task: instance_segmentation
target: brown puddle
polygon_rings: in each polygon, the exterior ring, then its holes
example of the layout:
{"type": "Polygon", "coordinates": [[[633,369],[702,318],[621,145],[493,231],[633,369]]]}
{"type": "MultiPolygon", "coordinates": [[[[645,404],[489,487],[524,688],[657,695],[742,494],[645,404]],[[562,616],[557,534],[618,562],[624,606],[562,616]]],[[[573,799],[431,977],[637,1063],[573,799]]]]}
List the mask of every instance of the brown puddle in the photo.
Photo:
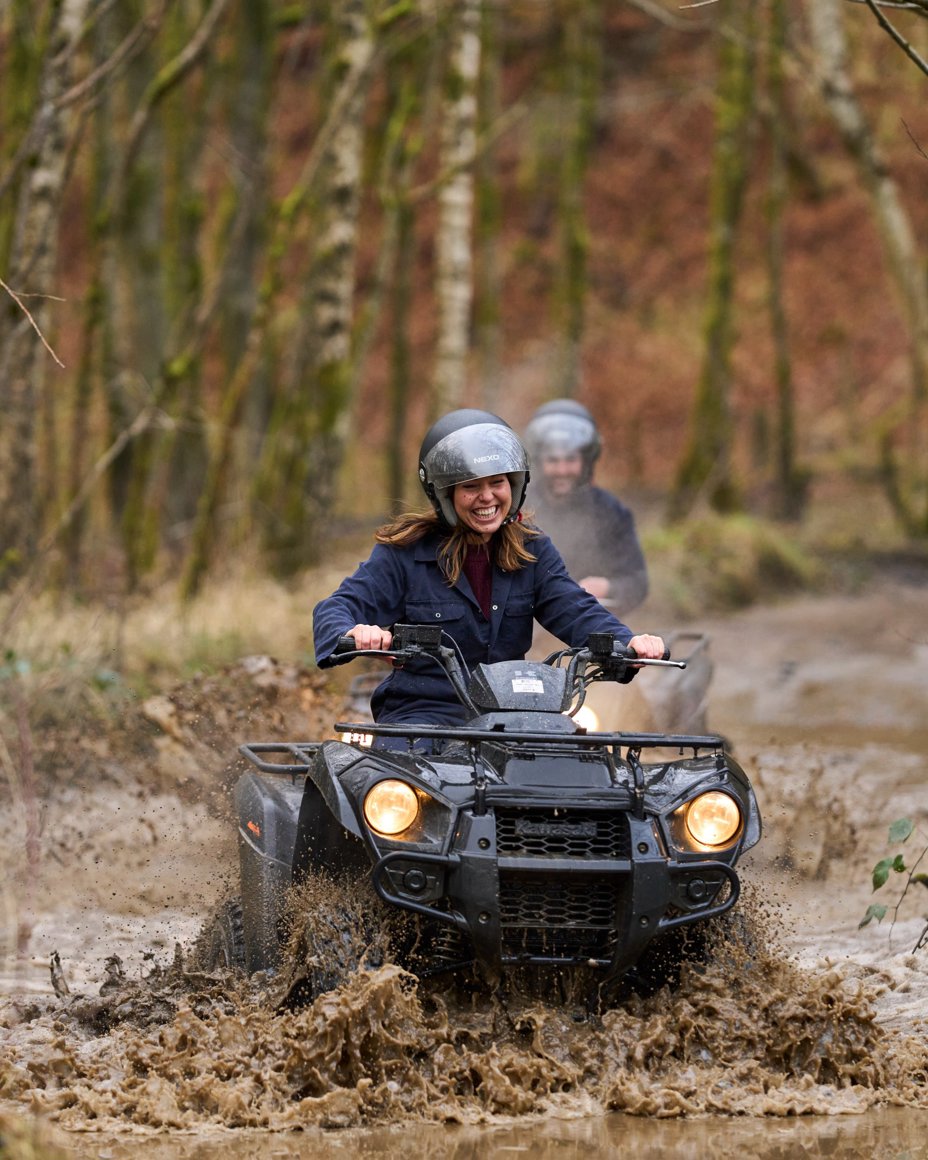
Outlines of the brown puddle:
{"type": "MultiPolygon", "coordinates": [[[[545,1160],[632,1153],[638,1157],[928,1157],[928,953],[911,951],[926,922],[920,895],[896,921],[857,929],[871,895],[868,872],[886,852],[886,826],[906,814],[926,829],[923,733],[913,733],[912,696],[924,693],[928,647],[913,647],[903,674],[895,654],[876,680],[867,642],[844,630],[844,610],[825,626],[819,602],[751,619],[752,663],[741,662],[745,624],[713,627],[713,650],[721,666],[715,720],[735,737],[759,795],[767,833],[742,875],[756,933],[746,961],[735,948],[704,967],[686,972],[678,990],[628,1000],[592,1019],[581,1002],[541,1000],[515,986],[504,996],[475,996],[423,982],[391,965],[361,971],[346,985],[298,1011],[279,1012],[280,988],[193,971],[189,955],[170,955],[174,940],[192,938],[216,885],[216,866],[233,865],[227,823],[162,795],[139,796],[111,783],[81,787],[78,808],[63,799],[60,822],[49,805],[44,840],[63,855],[36,900],[31,947],[35,975],[10,976],[0,997],[0,1157],[32,1160],[35,1132],[49,1155],[115,1160],[242,1160],[253,1157],[465,1157],[530,1153],[545,1160]],[[57,999],[49,989],[48,954],[59,947],[72,992],[57,999]],[[827,629],[834,653],[805,647],[827,629]],[[847,660],[848,642],[859,642],[861,674],[847,660]],[[849,717],[868,728],[863,737],[845,728],[849,717]],[[894,744],[876,732],[878,713],[894,744]],[[725,691],[726,670],[742,683],[725,691]],[[192,846],[177,819],[198,837],[192,846]],[[746,721],[757,744],[748,750],[746,721]]],[[[868,606],[870,627],[899,621],[901,602],[868,606]]]]}
{"type": "Polygon", "coordinates": [[[633,995],[611,1010],[590,1017],[579,1005],[549,1004],[513,989],[506,997],[453,994],[390,965],[358,971],[347,984],[301,1009],[280,1011],[272,989],[189,970],[182,956],[133,983],[113,960],[98,994],[13,1000],[2,1011],[8,1049],[0,1064],[0,1090],[4,1098],[72,1132],[260,1130],[266,1133],[402,1125],[487,1125],[526,1117],[557,1121],[622,1112],[637,1118],[762,1117],[832,1116],[889,1106],[928,1109],[928,1043],[921,1037],[879,1027],[869,982],[839,967],[808,971],[759,944],[755,931],[747,956],[739,945],[725,947],[699,969],[686,968],[679,987],[642,999],[633,995]]]}

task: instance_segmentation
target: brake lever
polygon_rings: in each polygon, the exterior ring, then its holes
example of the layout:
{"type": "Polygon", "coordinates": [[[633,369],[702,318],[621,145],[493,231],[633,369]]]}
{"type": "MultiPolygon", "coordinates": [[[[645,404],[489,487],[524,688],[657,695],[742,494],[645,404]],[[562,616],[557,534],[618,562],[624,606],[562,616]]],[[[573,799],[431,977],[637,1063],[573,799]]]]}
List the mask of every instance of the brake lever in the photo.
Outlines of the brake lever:
{"type": "Polygon", "coordinates": [[[379,659],[391,661],[394,665],[401,664],[407,657],[407,650],[385,649],[361,649],[357,648],[353,637],[345,635],[339,637],[330,657],[330,661],[332,665],[346,664],[359,657],[375,657],[379,659]]]}
{"type": "Polygon", "coordinates": [[[661,658],[639,658],[635,649],[627,645],[624,650],[624,656],[620,656],[626,663],[635,667],[649,666],[666,667],[673,667],[685,670],[688,664],[684,661],[670,659],[670,649],[666,647],[661,658]]]}

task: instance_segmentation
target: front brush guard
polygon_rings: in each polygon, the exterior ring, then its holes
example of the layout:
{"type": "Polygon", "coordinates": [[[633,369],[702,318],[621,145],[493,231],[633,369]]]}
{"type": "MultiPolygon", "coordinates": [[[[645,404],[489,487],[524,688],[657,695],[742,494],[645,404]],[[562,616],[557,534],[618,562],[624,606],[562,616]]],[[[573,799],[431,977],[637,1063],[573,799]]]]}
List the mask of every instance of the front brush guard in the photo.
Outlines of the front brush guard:
{"type": "MultiPolygon", "coordinates": [[[[459,867],[462,860],[458,854],[441,854],[395,850],[382,855],[372,868],[372,882],[379,897],[388,904],[449,924],[474,939],[474,934],[465,916],[456,911],[442,911],[433,906],[397,895],[385,881],[391,863],[411,860],[450,869],[459,867]]],[[[740,881],[733,867],[719,861],[709,861],[700,864],[700,869],[708,873],[718,872],[727,880],[730,888],[727,896],[721,901],[694,912],[662,917],[647,942],[674,928],[718,917],[733,907],[740,895],[740,881]]],[[[497,955],[500,966],[523,965],[551,966],[575,964],[574,956],[537,955],[515,956],[497,955]]],[[[610,959],[583,959],[586,965],[606,972],[610,978],[622,973],[629,965],[625,955],[618,953],[610,959]]],[[[643,948],[637,941],[631,959],[637,958],[643,948]]],[[[616,869],[615,873],[627,873],[627,868],[616,869]]]]}

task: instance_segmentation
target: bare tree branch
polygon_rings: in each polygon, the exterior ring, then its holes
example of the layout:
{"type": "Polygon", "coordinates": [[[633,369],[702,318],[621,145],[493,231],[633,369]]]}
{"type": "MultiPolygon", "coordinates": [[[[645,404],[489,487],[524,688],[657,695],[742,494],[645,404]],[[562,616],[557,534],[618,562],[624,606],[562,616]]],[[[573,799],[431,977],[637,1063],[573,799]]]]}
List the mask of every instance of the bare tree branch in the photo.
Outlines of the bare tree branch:
{"type": "MultiPolygon", "coordinates": [[[[46,340],[34,318],[21,299],[1,278],[0,285],[16,303],[22,311],[39,337],[43,344],[59,367],[63,369],[65,364],[60,360],[46,340]]],[[[53,296],[43,296],[45,298],[52,298],[53,296]]],[[[61,299],[55,299],[54,300],[61,301],[61,299]]]]}
{"type": "MultiPolygon", "coordinates": [[[[877,0],[878,6],[883,9],[906,11],[928,18],[928,0],[877,0]]],[[[848,0],[848,2],[860,5],[868,4],[868,0],[848,0]]]]}
{"type": "MultiPolygon", "coordinates": [[[[654,19],[664,26],[676,30],[696,30],[703,27],[686,18],[681,19],[658,0],[628,0],[630,6],[636,8],[644,14],[654,19]]],[[[702,4],[675,5],[680,9],[689,9],[702,6],[702,4]]],[[[717,0],[707,0],[707,2],[713,3],[717,0]]]]}
{"type": "Polygon", "coordinates": [[[160,70],[143,95],[129,127],[128,138],[116,178],[113,205],[118,210],[127,176],[138,151],[154,110],[160,103],[184,78],[195,66],[205,52],[218,22],[231,0],[213,0],[211,5],[192,38],[182,51],[160,70]]]}
{"type": "MultiPolygon", "coordinates": [[[[139,22],[107,60],[87,76],[72,86],[52,102],[39,103],[30,123],[0,179],[0,199],[5,195],[25,161],[38,151],[51,123],[54,112],[77,103],[130,62],[157,32],[163,19],[165,4],[163,1],[157,13],[139,22]]],[[[95,20],[117,0],[110,0],[109,4],[101,6],[94,16],[95,20]]],[[[72,54],[79,45],[79,40],[62,50],[64,54],[72,54]]]]}
{"type": "Polygon", "coordinates": [[[928,153],[915,138],[907,123],[903,120],[903,125],[906,130],[907,134],[918,152],[922,157],[928,160],[928,153]]]}
{"type": "MultiPolygon", "coordinates": [[[[881,10],[881,5],[875,0],[864,0],[865,4],[871,11],[880,25],[894,41],[922,72],[928,75],[928,62],[898,31],[885,16],[881,10]]],[[[928,16],[928,5],[923,13],[928,16]]]]}
{"type": "Polygon", "coordinates": [[[129,63],[155,34],[160,25],[164,10],[163,6],[156,16],[141,20],[115,49],[107,60],[103,61],[97,68],[59,97],[57,103],[58,107],[64,107],[80,100],[100,83],[114,73],[123,65],[129,63]]]}

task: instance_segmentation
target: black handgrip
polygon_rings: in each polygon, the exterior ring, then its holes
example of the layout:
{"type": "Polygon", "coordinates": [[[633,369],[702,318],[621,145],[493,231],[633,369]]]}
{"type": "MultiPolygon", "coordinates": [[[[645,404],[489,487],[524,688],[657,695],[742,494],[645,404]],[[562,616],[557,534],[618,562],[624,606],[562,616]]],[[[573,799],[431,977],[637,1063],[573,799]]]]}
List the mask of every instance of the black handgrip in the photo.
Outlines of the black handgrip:
{"type": "Polygon", "coordinates": [[[334,649],[332,655],[341,655],[352,652],[357,651],[357,644],[355,638],[349,635],[344,635],[339,637],[334,649]]]}
{"type": "MultiPolygon", "coordinates": [[[[626,645],[624,649],[625,660],[632,661],[639,659],[637,652],[631,645],[626,645]]],[[[668,646],[665,648],[660,659],[667,662],[671,657],[671,652],[668,646]]]]}

